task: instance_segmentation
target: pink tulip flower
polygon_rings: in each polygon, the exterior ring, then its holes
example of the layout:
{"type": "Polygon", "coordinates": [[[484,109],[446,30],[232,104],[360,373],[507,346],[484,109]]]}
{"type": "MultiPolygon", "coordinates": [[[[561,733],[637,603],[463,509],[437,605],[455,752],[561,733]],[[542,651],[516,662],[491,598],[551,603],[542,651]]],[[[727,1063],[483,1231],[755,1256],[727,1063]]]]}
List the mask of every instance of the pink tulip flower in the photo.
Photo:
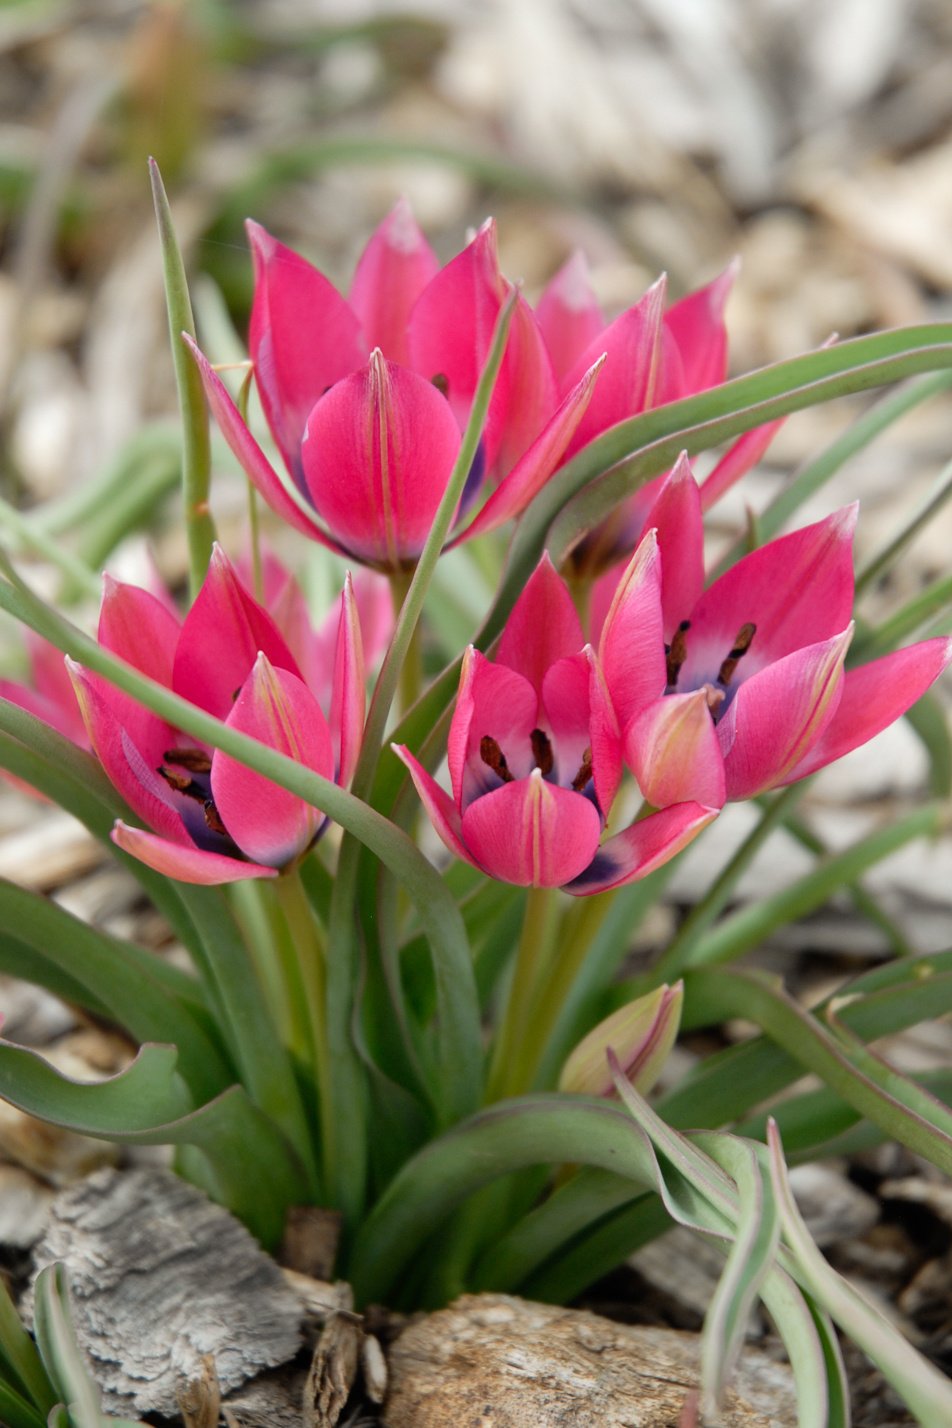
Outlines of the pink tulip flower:
{"type": "MultiPolygon", "coordinates": [[[[183,622],[150,592],[106,579],[99,629],[99,643],[143,673],[238,730],[344,785],[353,773],[362,733],[365,702],[362,642],[354,594],[349,577],[334,615],[335,647],[327,666],[309,678],[270,614],[250,596],[222,551],[216,546],[203,587],[183,622]]],[[[112,837],[118,846],[160,872],[186,882],[217,884],[252,877],[272,877],[310,848],[326,821],[321,811],[221,752],[200,744],[78,664],[68,663],[92,747],[113,783],[150,832],[117,821],[112,837]]]]}
{"type": "Polygon", "coordinates": [[[641,543],[616,588],[599,640],[599,655],[622,737],[625,757],[650,805],[694,799],[715,807],[801,779],[862,744],[900,717],[928,688],[952,659],[952,641],[940,637],[891,653],[849,672],[843,668],[853,629],[851,618],[854,590],[852,543],[857,508],[852,505],[813,525],[773,541],[745,557],[705,591],[699,494],[685,462],[679,464],[658,500],[668,508],[641,543]]]}
{"type": "Polygon", "coordinates": [[[569,893],[586,895],[641,878],[679,852],[717,812],[691,799],[654,813],[602,842],[602,835],[621,775],[621,744],[599,664],[585,638],[567,588],[545,555],[511,614],[493,661],[471,648],[466,656],[447,744],[452,796],[448,795],[404,746],[394,748],[409,770],[432,823],[450,851],[495,878],[523,886],[564,887],[569,893]]]}
{"type": "MultiPolygon", "coordinates": [[[[612,426],[656,406],[696,394],[723,382],[727,374],[727,335],[723,311],[739,267],[735,260],[713,281],[666,308],[666,284],[663,277],[636,303],[607,326],[590,285],[583,255],[577,252],[557,273],[543,293],[535,311],[563,391],[572,386],[597,354],[606,353],[605,370],[564,454],[569,457],[612,426]]],[[[663,474],[643,487],[586,537],[571,555],[571,565],[581,574],[594,575],[634,547],[647,525],[647,515],[664,481],[663,474]]],[[[762,457],[782,420],[754,429],[735,442],[711,471],[702,488],[702,506],[707,509],[762,457]]]]}
{"type": "MultiPolygon", "coordinates": [[[[380,225],[359,260],[348,300],[315,268],[256,224],[248,224],[255,266],[255,292],[249,336],[250,354],[265,415],[290,477],[290,490],[269,462],[207,358],[190,342],[215,419],[245,471],[270,506],[301,533],[347,556],[389,572],[412,565],[419,556],[453,468],[496,320],[512,288],[499,271],[494,226],[488,222],[461,253],[441,269],[405,204],[400,203],[380,225]]],[[[550,357],[534,314],[521,296],[517,302],[483,437],[456,514],[457,540],[494,528],[520,512],[557,466],[590,400],[599,366],[598,355],[560,397],[550,357]],[[473,519],[466,523],[484,486],[491,494],[473,519]]]]}
{"type": "Polygon", "coordinates": [[[24,709],[81,747],[89,747],[83,720],[61,652],[31,630],[24,629],[24,640],[28,658],[30,677],[27,683],[0,678],[0,697],[24,709]]]}

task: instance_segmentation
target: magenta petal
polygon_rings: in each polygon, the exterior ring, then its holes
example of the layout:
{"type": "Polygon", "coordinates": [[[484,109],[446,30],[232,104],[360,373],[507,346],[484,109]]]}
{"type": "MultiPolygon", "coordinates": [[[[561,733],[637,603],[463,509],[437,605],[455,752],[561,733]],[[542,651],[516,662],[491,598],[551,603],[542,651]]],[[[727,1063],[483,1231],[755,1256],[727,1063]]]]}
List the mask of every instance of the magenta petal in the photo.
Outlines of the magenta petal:
{"type": "MultiPolygon", "coordinates": [[[[280,868],[306,850],[326,819],[320,810],[217,749],[212,758],[211,785],[215,806],[232,840],[251,860],[280,868]]],[[[334,765],[330,730],[317,702],[300,679],[286,670],[273,668],[264,655],[259,655],[228,717],[228,726],[262,743],[327,778],[334,778],[334,765]]]]}
{"type": "Polygon", "coordinates": [[[461,809],[496,786],[499,777],[481,760],[481,744],[484,737],[493,739],[507,760],[510,773],[516,778],[524,778],[534,765],[531,752],[531,733],[540,720],[539,697],[531,683],[521,674],[505,666],[491,662],[475,650],[470,650],[464,662],[460,690],[448,740],[448,759],[454,795],[461,809]]]}
{"type": "Polygon", "coordinates": [[[682,695],[669,695],[652,703],[631,721],[624,734],[625,759],[635,775],[645,800],[656,808],[693,801],[709,807],[722,807],[726,796],[724,762],[704,690],[682,695]]]}
{"type": "Polygon", "coordinates": [[[248,221],[247,230],[254,259],[255,289],[249,335],[249,345],[265,416],[292,475],[297,473],[300,447],[309,411],[327,389],[365,361],[366,350],[362,343],[358,319],[340,293],[313,265],[272,237],[259,224],[248,221]]]}
{"type": "Polygon", "coordinates": [[[118,820],[111,834],[112,841],[125,852],[160,873],[185,883],[205,885],[218,885],[255,877],[276,877],[278,872],[275,868],[244,861],[225,855],[199,849],[191,844],[179,844],[140,829],[132,827],[118,820]]]}
{"type": "Polygon", "coordinates": [[[341,596],[333,674],[333,692],[330,707],[330,731],[338,769],[338,782],[345,786],[349,783],[358,758],[363,734],[366,700],[365,674],[360,623],[353,585],[349,573],[341,596]]]}
{"type": "Polygon", "coordinates": [[[396,569],[420,555],[461,444],[459,430],[443,395],[429,382],[408,369],[388,362],[377,350],[366,367],[339,382],[312,411],[302,452],[306,484],[316,508],[342,545],[359,557],[396,569]]]}
{"type": "Polygon", "coordinates": [[[701,484],[701,508],[706,512],[744,475],[759,462],[787,418],[783,417],[745,433],[731,445],[701,484]]]}
{"type": "Polygon", "coordinates": [[[604,328],[604,319],[589,283],[587,263],[583,253],[577,250],[549,282],[536,306],[536,316],[550,355],[557,378],[561,383],[604,328]]]}
{"type": "Polygon", "coordinates": [[[617,720],[600,664],[591,646],[586,646],[585,654],[590,666],[589,700],[590,704],[590,742],[596,796],[603,816],[607,818],[621,780],[623,760],[621,739],[617,720]]]}
{"type": "Polygon", "coordinates": [[[676,341],[682,360],[686,395],[697,393],[723,381],[726,375],[727,335],[723,315],[726,302],[739,270],[739,261],[735,258],[723,272],[709,284],[689,294],[671,307],[665,316],[665,325],[676,341]]]}
{"type": "Polygon", "coordinates": [[[599,659],[620,727],[624,727],[640,709],[662,695],[666,684],[666,675],[661,597],[661,564],[655,532],[649,532],[642,540],[619,582],[601,633],[599,659]]]}
{"type": "Polygon", "coordinates": [[[541,696],[543,680],[549,667],[561,658],[579,653],[586,642],[574,603],[565,583],[556,571],[547,552],[542,556],[511,612],[500,640],[495,661],[521,673],[541,696]]]}
{"type": "Polygon", "coordinates": [[[100,644],[148,677],[167,687],[171,686],[174,657],[180,633],[180,622],[161,601],[144,589],[116,581],[106,574],[103,583],[103,596],[99,619],[98,638],[100,644]]]}
{"type": "MultiPolygon", "coordinates": [[[[558,403],[557,385],[551,361],[535,316],[527,302],[520,296],[517,300],[504,355],[490,404],[484,436],[487,472],[496,481],[520,463],[552,418],[558,403]]],[[[565,449],[578,423],[573,418],[570,430],[563,433],[558,429],[549,434],[556,461],[565,449]]],[[[566,411],[566,426],[575,415],[570,406],[566,411]]],[[[583,388],[588,369],[576,385],[583,388]]],[[[533,479],[538,479],[534,460],[532,465],[533,479]]],[[[581,420],[588,395],[578,416],[581,420]]]]}
{"type": "Polygon", "coordinates": [[[301,673],[284,639],[270,615],[248,593],[221,548],[216,543],[203,585],[183,624],[173,671],[174,691],[219,718],[226,718],[260,651],[264,653],[272,664],[297,675],[301,673]]]}
{"type": "Polygon", "coordinates": [[[724,755],[728,799],[736,800],[752,797],[785,781],[820,738],[834,716],[843,688],[843,664],[852,634],[852,625],[834,638],[800,649],[765,667],[742,683],[716,730],[724,755]]]}
{"type": "Polygon", "coordinates": [[[902,715],[921,697],[952,660],[952,640],[935,638],[886,655],[845,675],[841,699],[833,716],[820,738],[786,777],[785,782],[792,782],[823,767],[871,739],[902,715]]]}
{"type": "Polygon", "coordinates": [[[75,742],[85,743],[85,731],[77,703],[72,681],[62,651],[26,627],[22,633],[28,654],[33,686],[38,694],[58,710],[58,721],[53,724],[75,742]]]}
{"type": "Polygon", "coordinates": [[[557,887],[576,877],[590,864],[597,850],[601,826],[597,811],[586,796],[545,782],[538,769],[528,777],[505,784],[471,803],[462,816],[462,836],[480,866],[491,876],[520,886],[557,887]]]}
{"type": "Polygon", "coordinates": [[[395,625],[395,616],[390,582],[380,573],[365,569],[357,572],[353,578],[353,589],[359,617],[365,665],[372,669],[383,655],[391,640],[395,625]]]}
{"type": "Polygon", "coordinates": [[[593,397],[569,445],[568,454],[573,454],[606,429],[650,407],[655,400],[661,365],[661,339],[666,283],[662,278],[652,286],[638,304],[625,312],[598,335],[576,365],[568,379],[573,385],[602,353],[608,354],[605,369],[600,375],[593,397]]]}
{"type": "Polygon", "coordinates": [[[162,720],[141,708],[137,726],[131,730],[117,717],[114,707],[103,694],[103,682],[79,665],[70,662],[70,672],[92,747],[109,779],[136,814],[172,842],[191,842],[182,821],[173,804],[170,790],[156,770],[164,760],[165,751],[179,743],[178,735],[162,720]]]}
{"type": "Polygon", "coordinates": [[[208,404],[227,443],[248,477],[261,496],[276,514],[302,534],[338,552],[340,548],[301,508],[297,501],[291,496],[244,422],[233,400],[216,372],[189,336],[183,333],[183,338],[192,354],[201,375],[208,404]]]}
{"type": "Polygon", "coordinates": [[[689,616],[702,592],[704,584],[704,537],[700,496],[686,453],[682,453],[672,471],[668,474],[646,516],[645,528],[655,528],[661,555],[661,593],[665,638],[669,641],[680,622],[689,616]]]}
{"type": "Polygon", "coordinates": [[[566,396],[553,416],[514,467],[503,479],[470,525],[451,544],[494,529],[522,511],[542,488],[559,463],[589,403],[602,363],[600,358],[566,396]]]}
{"type": "Polygon", "coordinates": [[[409,364],[408,322],[413,305],[438,271],[439,265],[435,255],[415,222],[408,202],[402,198],[378,227],[367,244],[357,265],[350,292],[350,305],[360,320],[369,348],[379,347],[390,360],[405,365],[409,364]]]}
{"type": "Polygon", "coordinates": [[[671,859],[689,843],[717,816],[718,810],[690,802],[668,807],[636,822],[604,843],[589,868],[564,888],[574,895],[585,896],[618,887],[644,877],[671,859]]]}
{"type": "Polygon", "coordinates": [[[851,617],[854,586],[851,545],[856,516],[856,506],[848,506],[820,522],[773,541],[740,560],[702,595],[692,614],[682,681],[692,687],[714,679],[743,625],[751,622],[757,627],[748,653],[743,656],[742,673],[749,674],[801,647],[821,642],[842,631],[851,617]]]}
{"type": "Polygon", "coordinates": [[[456,856],[476,867],[480,866],[468,850],[462,838],[461,816],[454,802],[415,758],[406,747],[394,744],[393,750],[410,772],[414,785],[432,823],[448,850],[456,856]]]}
{"type": "Polygon", "coordinates": [[[489,220],[479,231],[471,243],[436,275],[416,302],[409,322],[409,341],[412,367],[429,381],[437,376],[461,428],[465,424],[477,383],[488,352],[493,328],[507,290],[499,271],[494,224],[489,220]]]}

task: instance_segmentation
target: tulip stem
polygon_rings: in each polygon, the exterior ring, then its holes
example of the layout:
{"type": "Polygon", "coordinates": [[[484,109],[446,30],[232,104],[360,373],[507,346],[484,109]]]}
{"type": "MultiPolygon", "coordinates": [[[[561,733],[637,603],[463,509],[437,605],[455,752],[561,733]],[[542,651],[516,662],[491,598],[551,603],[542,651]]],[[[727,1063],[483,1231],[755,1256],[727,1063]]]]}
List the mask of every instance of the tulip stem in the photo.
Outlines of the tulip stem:
{"type": "Polygon", "coordinates": [[[293,869],[274,881],[275,891],[289,933],[293,959],[296,963],[296,971],[289,975],[289,992],[303,994],[310,1035],[311,1060],[317,1085],[320,1115],[320,1156],[325,1165],[332,1158],[336,1128],[331,1110],[330,1063],[327,1034],[326,949],[322,929],[308,899],[298,871],[293,869]]]}
{"type": "Polygon", "coordinates": [[[503,1019],[493,1050],[487,1089],[487,1101],[491,1102],[527,1091],[538,1057],[532,1015],[552,939],[555,904],[552,889],[531,887],[527,892],[523,924],[503,1019]]]}
{"type": "MultiPolygon", "coordinates": [[[[402,718],[419,698],[423,683],[422,639],[420,625],[416,622],[400,668],[397,689],[398,714],[402,718]]],[[[391,588],[395,617],[399,619],[410,588],[414,573],[412,569],[391,572],[389,577],[391,588]]]]}

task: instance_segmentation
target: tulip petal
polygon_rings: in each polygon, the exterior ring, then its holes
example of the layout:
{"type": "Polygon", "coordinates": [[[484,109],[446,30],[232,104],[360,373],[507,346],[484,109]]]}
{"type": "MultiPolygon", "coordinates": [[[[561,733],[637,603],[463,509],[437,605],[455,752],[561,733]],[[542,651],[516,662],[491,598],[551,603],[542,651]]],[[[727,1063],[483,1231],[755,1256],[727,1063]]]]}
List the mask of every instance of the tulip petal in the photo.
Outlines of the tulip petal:
{"type": "Polygon", "coordinates": [[[623,762],[621,737],[616,716],[599,661],[591,646],[586,646],[585,652],[590,668],[589,698],[590,706],[590,744],[596,797],[603,816],[607,819],[621,779],[623,762]]]}
{"type": "Polygon", "coordinates": [[[393,744],[391,747],[410,772],[414,785],[434,828],[450,852],[475,867],[480,866],[468,850],[462,838],[461,816],[454,802],[405,746],[393,744]]]}
{"type": "Polygon", "coordinates": [[[333,687],[329,720],[332,745],[336,757],[338,782],[343,786],[349,784],[359,754],[363,732],[366,702],[365,674],[360,622],[353,584],[348,573],[339,603],[339,614],[333,672],[333,687]]]}
{"type": "Polygon", "coordinates": [[[191,844],[179,844],[126,824],[118,820],[111,834],[112,841],[125,852],[160,873],[185,883],[205,885],[218,885],[256,877],[277,877],[277,869],[244,861],[225,855],[203,850],[191,844]]]}
{"type": "Polygon", "coordinates": [[[590,866],[563,889],[573,895],[586,896],[621,886],[644,877],[667,862],[692,841],[717,815],[718,811],[693,802],[688,802],[665,808],[638,821],[603,844],[590,866]]]}
{"type": "Polygon", "coordinates": [[[294,251],[278,242],[259,225],[250,221],[246,224],[254,261],[255,287],[249,334],[249,346],[266,419],[293,477],[300,480],[300,447],[309,411],[326,390],[366,360],[358,319],[338,290],[314,267],[294,251]]]}
{"type": "Polygon", "coordinates": [[[661,599],[666,640],[670,641],[680,622],[689,616],[703,591],[704,581],[704,537],[700,493],[684,451],[662,484],[645,518],[645,529],[656,529],[661,558],[661,599]]]}
{"type": "Polygon", "coordinates": [[[369,348],[379,347],[391,361],[406,365],[410,362],[407,328],[412,307],[439,269],[438,260],[417,225],[407,200],[400,199],[369,240],[357,265],[349,296],[351,308],[360,320],[369,348]]]}
{"type": "Polygon", "coordinates": [[[586,259],[581,250],[576,250],[546,286],[536,307],[536,316],[550,355],[557,378],[562,383],[606,325],[590,284],[586,259]]]}
{"type": "Polygon", "coordinates": [[[590,688],[592,676],[589,655],[585,651],[557,660],[545,673],[542,695],[542,714],[546,731],[551,734],[554,763],[552,775],[554,781],[566,787],[577,787],[584,792],[592,775],[591,700],[590,688]]]}
{"type": "Polygon", "coordinates": [[[739,270],[739,260],[735,258],[720,275],[707,285],[687,295],[672,306],[665,315],[665,325],[676,341],[682,359],[685,394],[694,394],[725,381],[727,360],[727,333],[723,315],[725,305],[739,270]]]}
{"type": "Polygon", "coordinates": [[[113,706],[103,695],[104,683],[81,666],[70,661],[69,667],[77,697],[92,747],[108,777],[136,815],[174,843],[191,843],[182,819],[174,806],[172,793],[156,770],[164,761],[165,752],[181,742],[175,730],[149,711],[141,710],[137,727],[130,730],[117,716],[113,706]]]}
{"type": "MultiPolygon", "coordinates": [[[[319,809],[217,749],[212,758],[211,786],[215,807],[232,841],[253,861],[280,868],[306,850],[326,819],[319,809]]],[[[255,739],[327,778],[333,778],[334,764],[330,731],[318,704],[301,679],[286,670],[274,668],[262,653],[256,660],[227,719],[228,726],[255,739]]]]}
{"type": "Polygon", "coordinates": [[[103,577],[103,596],[99,619],[98,638],[100,644],[148,677],[167,687],[171,687],[174,656],[180,633],[180,622],[162,602],[146,590],[114,580],[108,574],[103,577]]]}
{"type": "Polygon", "coordinates": [[[582,627],[571,596],[564,582],[555,569],[547,552],[543,552],[538,564],[525,586],[509,616],[496,653],[496,662],[515,670],[531,683],[540,697],[546,672],[558,659],[579,653],[585,642],[582,627]]]}
{"type": "Polygon", "coordinates": [[[555,887],[572,880],[590,864],[597,850],[601,823],[594,805],[582,794],[546,783],[537,768],[529,777],[505,784],[471,803],[462,817],[462,839],[488,875],[520,886],[555,887]]]}
{"type": "MultiPolygon", "coordinates": [[[[484,437],[487,473],[496,481],[519,464],[552,419],[558,404],[558,391],[552,364],[534,312],[521,296],[517,299],[505,351],[490,404],[484,437]]],[[[562,432],[557,429],[551,435],[552,446],[561,456],[578,424],[573,418],[570,430],[562,432]]],[[[585,377],[600,357],[600,352],[573,386],[584,389],[585,377]]],[[[578,416],[581,421],[589,393],[578,416]]],[[[570,407],[567,415],[575,417],[570,407]]],[[[539,479],[536,468],[533,479],[539,479]]]]}
{"type": "Polygon", "coordinates": [[[218,718],[226,718],[260,651],[266,655],[271,664],[300,676],[300,671],[284,639],[270,615],[248,593],[221,548],[216,543],[204,582],[183,624],[173,671],[174,691],[218,718]]]}
{"type": "Polygon", "coordinates": [[[594,395],[569,445],[567,454],[571,456],[604,430],[650,407],[654,403],[660,375],[662,347],[661,342],[666,284],[663,277],[651,287],[639,303],[622,314],[595,338],[571,372],[568,381],[573,386],[603,353],[607,355],[605,370],[601,373],[594,395]]]}
{"type": "Polygon", "coordinates": [[[773,541],[740,560],[702,595],[692,614],[681,684],[689,688],[716,681],[719,669],[744,624],[754,624],[755,630],[749,651],[743,655],[742,675],[752,674],[797,649],[830,639],[842,630],[851,617],[854,586],[851,546],[857,507],[848,506],[820,522],[773,541]]]}
{"type": "Polygon", "coordinates": [[[26,711],[82,747],[88,747],[88,737],[71,687],[70,692],[72,711],[61,701],[54,701],[29,686],[6,679],[0,679],[0,698],[26,711]]]}
{"type": "Polygon", "coordinates": [[[285,488],[284,484],[244,422],[236,406],[217,373],[189,336],[183,333],[183,338],[198,366],[209,407],[229,447],[257,491],[276,514],[300,533],[339,553],[345,553],[301,507],[285,488]]]}
{"type": "Polygon", "coordinates": [[[793,652],[763,669],[742,683],[716,729],[724,756],[728,800],[750,798],[785,781],[820,738],[836,712],[843,688],[843,666],[853,629],[852,624],[838,636],[793,652]]]}
{"type": "Polygon", "coordinates": [[[531,683],[520,673],[490,661],[477,651],[470,649],[464,661],[459,693],[448,739],[448,762],[454,796],[459,807],[464,810],[470,802],[498,786],[501,777],[482,758],[483,738],[492,740],[507,763],[509,773],[516,779],[524,778],[532,769],[531,735],[540,718],[540,699],[531,683]]]}
{"type": "Polygon", "coordinates": [[[590,401],[603,362],[599,358],[562,401],[558,409],[512,470],[503,479],[468,527],[455,538],[451,545],[496,528],[522,511],[542,488],[558,465],[590,401]]]}
{"type": "Polygon", "coordinates": [[[792,782],[818,770],[868,741],[907,711],[926,691],[952,660],[952,640],[936,638],[888,654],[846,674],[838,707],[820,738],[783,781],[792,782]]]}
{"type": "Polygon", "coordinates": [[[460,447],[460,432],[445,400],[432,384],[408,369],[388,362],[377,350],[366,367],[340,381],[311,412],[303,452],[305,476],[313,504],[343,545],[357,556],[396,569],[420,555],[460,447]]]}
{"type": "Polygon", "coordinates": [[[53,724],[74,741],[85,743],[85,733],[72,682],[62,651],[28,628],[24,628],[23,636],[28,655],[33,686],[38,694],[57,710],[60,723],[53,724]]]}
{"type": "Polygon", "coordinates": [[[625,759],[635,775],[646,802],[657,808],[691,801],[718,808],[724,804],[726,793],[724,762],[705,692],[699,690],[689,694],[667,696],[648,706],[629,723],[624,736],[625,759]]]}
{"type": "Polygon", "coordinates": [[[649,531],[637,548],[618,585],[601,633],[599,659],[620,726],[624,728],[639,710],[662,695],[666,681],[661,594],[661,565],[656,534],[649,531]]]}

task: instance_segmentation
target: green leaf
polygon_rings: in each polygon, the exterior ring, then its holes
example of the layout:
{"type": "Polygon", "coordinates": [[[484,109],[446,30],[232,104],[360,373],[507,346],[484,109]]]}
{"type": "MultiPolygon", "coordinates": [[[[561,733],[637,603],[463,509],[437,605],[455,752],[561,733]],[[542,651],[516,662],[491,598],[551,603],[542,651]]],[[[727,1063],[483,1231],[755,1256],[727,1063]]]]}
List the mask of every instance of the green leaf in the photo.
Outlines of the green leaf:
{"type": "Polygon", "coordinates": [[[208,505],[210,480],[210,444],[208,414],[199,372],[180,340],[183,332],[195,338],[195,330],[184,267],[164,186],[155,160],[150,158],[149,167],[153,197],[160,238],[173,361],[183,425],[183,489],[184,515],[189,551],[190,588],[193,599],[200,588],[208,568],[215,532],[208,505]]]}
{"type": "MultiPolygon", "coordinates": [[[[4,1392],[10,1395],[8,1406],[22,1414],[23,1410],[17,1406],[23,1403],[29,1412],[38,1411],[42,1420],[55,1402],[55,1395],[48,1380],[37,1350],[22,1322],[9,1292],[5,1279],[0,1278],[0,1420],[7,1421],[2,1396],[4,1392]]],[[[9,1428],[19,1428],[18,1424],[11,1422],[9,1428]]]]}
{"type": "Polygon", "coordinates": [[[208,1162],[208,1173],[203,1183],[268,1246],[279,1241],[288,1205],[306,1200],[307,1182],[299,1160],[277,1127],[253,1104],[242,1087],[234,1086],[206,1104],[196,1107],[176,1069],[177,1054],[174,1047],[145,1044],[127,1070],[103,1081],[82,1084],[61,1075],[34,1051],[0,1041],[0,1096],[27,1113],[85,1135],[120,1143],[194,1146],[208,1162]]]}
{"type": "Polygon", "coordinates": [[[46,1428],[47,1416],[41,1413],[27,1400],[8,1384],[0,1380],[0,1421],[8,1428],[46,1428]]]}
{"type": "Polygon", "coordinates": [[[814,1298],[873,1361],[900,1394],[923,1428],[946,1428],[952,1418],[952,1384],[905,1340],[901,1333],[851,1285],[829,1266],[811,1239],[794,1200],[784,1165],[779,1137],[774,1127],[768,1133],[771,1174],[785,1238],[794,1254],[798,1273],[814,1298]]]}
{"type": "Polygon", "coordinates": [[[56,1262],[44,1268],[37,1277],[35,1287],[34,1331],[41,1356],[51,1382],[60,1398],[67,1407],[72,1428],[103,1428],[104,1421],[99,1390],[93,1382],[84,1358],[76,1340],[69,1301],[65,1267],[56,1262]]]}
{"type": "Polygon", "coordinates": [[[57,968],[67,980],[74,980],[92,995],[94,1003],[139,1041],[168,1041],[179,1049],[179,1069],[199,1102],[211,1098],[235,1079],[214,1043],[184,1005],[178,1003],[167,987],[184,979],[171,968],[172,978],[166,978],[163,960],[104,932],[96,930],[48,900],[0,879],[0,962],[9,941],[30,948],[40,960],[57,968]],[[2,930],[9,926],[18,929],[13,939],[2,930]]]}

